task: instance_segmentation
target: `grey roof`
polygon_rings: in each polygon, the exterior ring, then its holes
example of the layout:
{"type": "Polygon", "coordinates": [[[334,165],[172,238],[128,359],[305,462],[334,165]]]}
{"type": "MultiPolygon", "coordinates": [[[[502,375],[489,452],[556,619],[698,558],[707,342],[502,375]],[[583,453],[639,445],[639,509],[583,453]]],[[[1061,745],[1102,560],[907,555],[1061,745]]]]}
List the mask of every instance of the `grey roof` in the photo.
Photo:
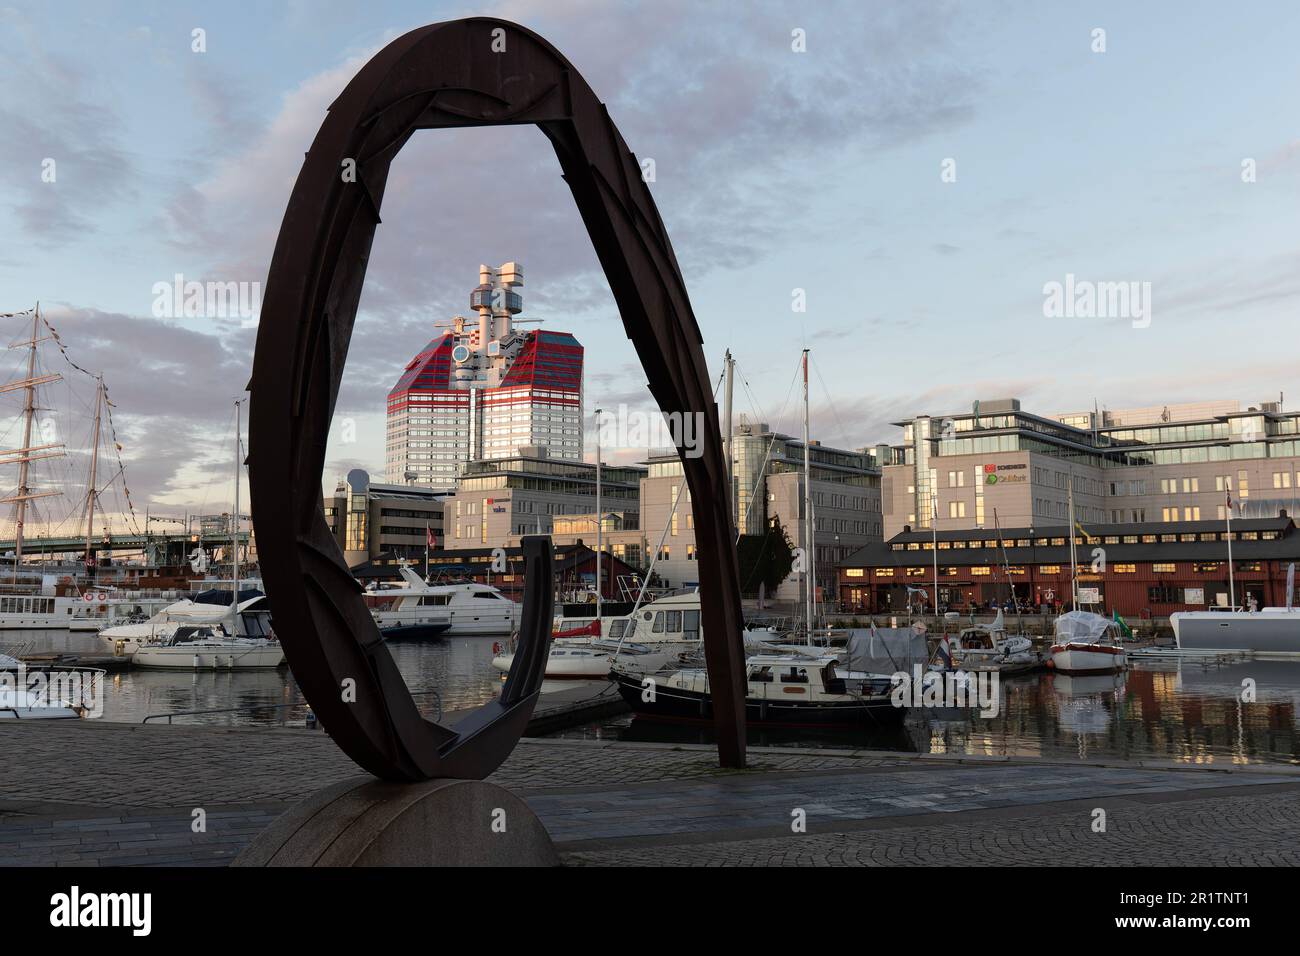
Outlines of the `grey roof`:
{"type": "MultiPolygon", "coordinates": [[[[1076,545],[1076,560],[1087,563],[1093,546],[1104,546],[1109,562],[1226,560],[1226,542],[1220,539],[1226,529],[1223,521],[1115,523],[1111,524],[1081,523],[1082,529],[1094,540],[1076,545]],[[1215,534],[1215,541],[1167,541],[1124,543],[1124,536],[1203,534],[1215,534]],[[1119,537],[1119,542],[1105,543],[1105,537],[1119,537]]],[[[1258,519],[1233,520],[1233,560],[1300,560],[1300,535],[1290,517],[1258,519]],[[1241,533],[1276,531],[1279,537],[1271,540],[1241,540],[1241,533]]],[[[1007,561],[1012,564],[1070,563],[1068,529],[1064,524],[1033,528],[1032,536],[1028,527],[1001,529],[1007,561]],[[1064,545],[1014,546],[1018,539],[1066,538],[1064,545]]],[[[839,567],[899,567],[933,562],[931,550],[894,550],[892,544],[930,544],[933,535],[928,529],[902,532],[887,541],[868,544],[840,562],[839,567]]],[[[998,564],[1003,561],[1001,547],[942,549],[939,562],[948,566],[998,564]]],[[[938,542],[997,541],[1000,534],[995,528],[937,532],[938,542]]]]}

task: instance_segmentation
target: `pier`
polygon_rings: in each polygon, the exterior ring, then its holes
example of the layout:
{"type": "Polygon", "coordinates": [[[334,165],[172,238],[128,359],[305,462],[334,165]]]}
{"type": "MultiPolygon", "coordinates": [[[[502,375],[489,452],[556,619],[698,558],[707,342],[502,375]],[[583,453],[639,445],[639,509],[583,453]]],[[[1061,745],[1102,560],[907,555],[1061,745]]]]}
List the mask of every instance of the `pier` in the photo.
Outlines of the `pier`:
{"type": "MultiPolygon", "coordinates": [[[[1158,761],[1078,761],[752,747],[746,771],[720,771],[713,747],[525,738],[491,780],[524,798],[549,830],[566,865],[986,865],[998,864],[1187,865],[1300,864],[1300,767],[1222,763],[1195,765],[1158,761]],[[1095,829],[1098,809],[1105,812],[1105,832],[1095,829]],[[799,811],[807,825],[795,833],[799,811]]],[[[224,866],[280,813],[315,790],[355,775],[357,770],[325,733],[305,730],[121,724],[80,721],[0,725],[0,747],[6,755],[6,786],[0,798],[0,854],[12,865],[99,866],[224,866]],[[206,829],[193,832],[200,815],[206,829]]]]}

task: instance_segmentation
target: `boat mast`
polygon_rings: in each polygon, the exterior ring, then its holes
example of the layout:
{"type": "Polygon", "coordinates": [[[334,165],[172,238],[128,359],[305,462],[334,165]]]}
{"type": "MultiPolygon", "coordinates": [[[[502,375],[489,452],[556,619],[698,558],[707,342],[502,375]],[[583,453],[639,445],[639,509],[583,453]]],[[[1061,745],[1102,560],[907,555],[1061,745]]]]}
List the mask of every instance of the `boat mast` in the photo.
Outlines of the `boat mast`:
{"type": "Polygon", "coordinates": [[[1004,571],[1008,583],[1011,600],[1017,614],[1017,621],[1023,635],[1023,623],[1020,610],[1020,603],[1016,597],[1006,547],[1001,535],[1000,526],[997,509],[994,509],[995,527],[998,538],[999,547],[1002,555],[1004,571]]]}
{"type": "Polygon", "coordinates": [[[934,583],[934,611],[936,618],[940,615],[939,602],[939,577],[937,555],[937,494],[932,490],[931,497],[931,503],[932,517],[931,521],[932,531],[932,548],[934,583]]]}
{"type": "Polygon", "coordinates": [[[813,629],[815,596],[815,540],[813,526],[810,457],[809,418],[808,356],[810,350],[804,348],[802,360],[803,395],[804,493],[805,545],[805,559],[807,563],[805,573],[805,593],[806,641],[811,646],[813,629]]]}
{"type": "Polygon", "coordinates": [[[595,568],[596,590],[596,618],[598,626],[601,620],[603,594],[602,569],[603,527],[601,469],[600,418],[603,409],[595,408],[596,426],[596,470],[595,474],[596,482],[595,494],[596,498],[596,549],[595,568]]]}
{"type": "Polygon", "coordinates": [[[100,442],[103,393],[103,379],[101,374],[97,379],[95,415],[89,481],[87,491],[87,517],[85,547],[85,562],[88,580],[93,580],[95,567],[92,552],[93,522],[97,495],[96,485],[97,481],[97,462],[100,442]]]}
{"type": "Polygon", "coordinates": [[[39,336],[40,315],[38,303],[33,311],[31,336],[29,340],[10,347],[26,346],[28,350],[27,374],[25,379],[0,386],[0,392],[25,388],[23,443],[21,448],[0,452],[0,456],[19,455],[19,458],[6,458],[4,464],[19,463],[18,487],[15,495],[0,500],[15,503],[15,542],[13,579],[16,584],[23,553],[25,519],[28,501],[36,498],[57,495],[58,491],[33,493],[28,486],[30,461],[62,456],[60,452],[51,452],[33,457],[31,452],[59,448],[60,444],[46,444],[34,447],[30,444],[36,404],[36,385],[60,380],[62,376],[58,372],[36,377],[37,344],[41,340],[39,336]]]}
{"type": "Polygon", "coordinates": [[[724,432],[723,437],[724,461],[727,484],[728,508],[731,515],[734,529],[738,522],[734,487],[733,434],[733,417],[734,359],[729,349],[724,354],[725,377],[724,400],[724,432]]]}
{"type": "Polygon", "coordinates": [[[235,400],[236,421],[235,434],[235,470],[234,509],[231,526],[232,560],[232,596],[231,605],[232,626],[231,637],[238,636],[239,566],[238,541],[240,525],[240,439],[241,417],[241,400],[235,400]]]}
{"type": "Polygon", "coordinates": [[[1232,509],[1231,494],[1230,490],[1227,495],[1227,506],[1225,510],[1226,522],[1227,556],[1230,593],[1230,608],[1235,608],[1235,585],[1232,554],[1231,511],[1232,509]]]}
{"type": "Polygon", "coordinates": [[[1073,475],[1072,470],[1069,474],[1068,510],[1069,518],[1069,550],[1071,565],[1071,577],[1072,593],[1071,610],[1078,610],[1078,599],[1077,570],[1074,507],[1073,496],[1073,475]]]}

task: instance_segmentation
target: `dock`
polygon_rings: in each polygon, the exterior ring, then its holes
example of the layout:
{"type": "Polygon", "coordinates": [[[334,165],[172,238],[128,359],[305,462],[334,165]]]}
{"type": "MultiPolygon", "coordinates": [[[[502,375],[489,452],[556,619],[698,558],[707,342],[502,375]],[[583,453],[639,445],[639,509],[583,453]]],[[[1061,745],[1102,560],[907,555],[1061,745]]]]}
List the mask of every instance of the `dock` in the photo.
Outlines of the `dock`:
{"type": "MultiPolygon", "coordinates": [[[[991,756],[752,747],[747,770],[721,770],[713,747],[525,738],[490,780],[522,796],[547,827],[566,865],[1105,865],[1300,865],[1300,767],[1158,761],[1077,761],[991,756]],[[1096,830],[1097,810],[1105,811],[1105,831],[1096,830]]],[[[297,729],[115,724],[85,721],[8,722],[0,727],[0,747],[6,755],[6,788],[0,796],[0,864],[11,865],[98,866],[224,866],[280,812],[322,787],[359,774],[357,769],[324,733],[297,729]],[[191,829],[199,809],[206,823],[203,833],[191,829]]]]}

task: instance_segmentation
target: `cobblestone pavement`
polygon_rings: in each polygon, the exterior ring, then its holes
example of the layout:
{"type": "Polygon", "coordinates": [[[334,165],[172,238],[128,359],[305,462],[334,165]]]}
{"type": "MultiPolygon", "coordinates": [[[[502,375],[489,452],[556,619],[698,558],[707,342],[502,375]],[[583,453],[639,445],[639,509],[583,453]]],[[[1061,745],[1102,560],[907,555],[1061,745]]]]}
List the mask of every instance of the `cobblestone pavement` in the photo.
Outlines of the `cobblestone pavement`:
{"type": "MultiPolygon", "coordinates": [[[[0,811],[8,804],[61,802],[91,807],[159,807],[236,805],[296,801],[320,788],[361,772],[324,733],[293,729],[146,725],[80,721],[0,724],[0,811]]],[[[709,748],[667,749],[657,746],[617,745],[617,759],[610,756],[610,747],[583,742],[524,739],[491,780],[510,789],[571,786],[611,786],[642,781],[671,780],[719,774],[715,752],[709,748]]],[[[811,753],[755,753],[750,765],[756,770],[817,770],[905,764],[910,758],[859,758],[811,753]]]]}
{"type": "Polygon", "coordinates": [[[1093,832],[1091,811],[1086,807],[1030,815],[1025,814],[878,829],[739,841],[632,846],[600,851],[563,852],[562,859],[569,866],[1146,866],[1300,866],[1300,792],[1285,793],[1230,797],[1114,808],[1108,813],[1106,832],[1093,832]]]}
{"type": "MultiPolygon", "coordinates": [[[[571,864],[802,864],[1150,862],[1191,863],[1300,862],[1300,774],[1259,767],[1223,772],[1041,762],[1015,762],[842,752],[754,750],[747,772],[720,771],[712,749],[589,741],[524,740],[492,780],[528,799],[571,864]],[[808,834],[792,834],[790,811],[797,806],[807,812],[808,834]],[[1091,811],[1099,805],[1110,815],[1106,834],[1093,833],[1091,811]]],[[[254,835],[298,798],[359,772],[324,733],[294,730],[69,723],[0,724],[0,865],[226,865],[254,835]],[[193,832],[194,809],[205,811],[204,832],[193,832]]]]}

